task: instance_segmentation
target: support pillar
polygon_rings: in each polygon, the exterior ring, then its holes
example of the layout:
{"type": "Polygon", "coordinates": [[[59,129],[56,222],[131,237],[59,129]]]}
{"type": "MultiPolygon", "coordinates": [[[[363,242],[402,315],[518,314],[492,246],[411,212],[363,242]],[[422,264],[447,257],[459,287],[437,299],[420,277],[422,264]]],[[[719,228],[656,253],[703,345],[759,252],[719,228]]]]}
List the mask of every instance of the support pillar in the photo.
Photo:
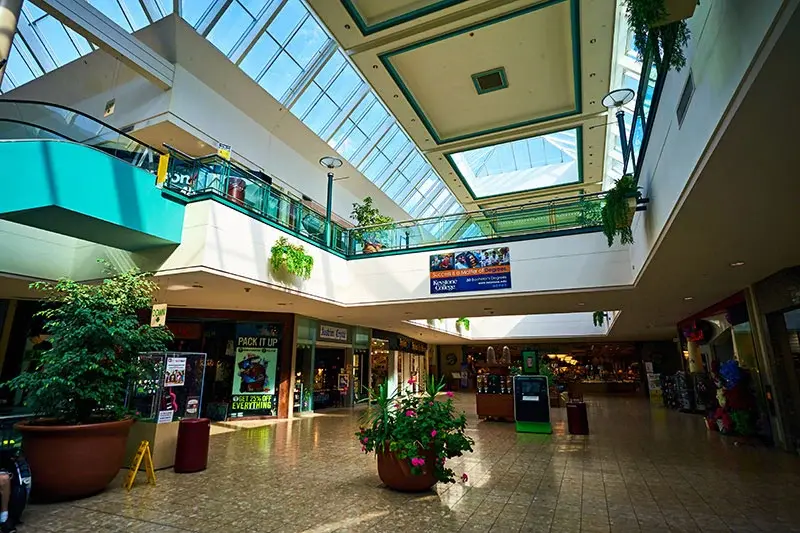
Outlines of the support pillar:
{"type": "Polygon", "coordinates": [[[0,0],[0,85],[2,83],[11,49],[11,45],[16,32],[17,26],[21,11],[22,0],[0,0]]]}

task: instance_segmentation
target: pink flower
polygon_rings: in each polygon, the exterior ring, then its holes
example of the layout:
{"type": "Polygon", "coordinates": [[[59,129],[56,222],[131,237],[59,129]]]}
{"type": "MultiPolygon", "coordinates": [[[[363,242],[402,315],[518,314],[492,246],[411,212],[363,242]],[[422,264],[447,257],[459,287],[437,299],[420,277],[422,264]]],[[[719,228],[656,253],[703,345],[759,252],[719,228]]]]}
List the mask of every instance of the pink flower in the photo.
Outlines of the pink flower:
{"type": "Polygon", "coordinates": [[[416,379],[412,377],[413,378],[408,379],[407,383],[410,385],[414,385],[412,384],[416,383],[416,379]]]}
{"type": "Polygon", "coordinates": [[[362,452],[366,453],[366,447],[362,445],[361,450],[362,452]]]}
{"type": "Polygon", "coordinates": [[[431,437],[435,437],[437,435],[437,431],[435,429],[431,431],[431,437]]]}
{"type": "Polygon", "coordinates": [[[467,474],[468,473],[463,473],[461,477],[462,482],[466,483],[467,481],[468,483],[469,478],[467,474]]]}
{"type": "Polygon", "coordinates": [[[448,398],[452,398],[454,397],[454,393],[452,391],[448,391],[447,390],[446,395],[448,398]]]}
{"type": "Polygon", "coordinates": [[[408,417],[412,417],[416,416],[416,414],[414,410],[410,410],[410,409],[406,411],[405,414],[408,417]]]}
{"type": "Polygon", "coordinates": [[[368,442],[368,438],[366,437],[364,437],[361,442],[366,445],[368,442]]]}
{"type": "Polygon", "coordinates": [[[400,404],[399,402],[395,402],[394,407],[399,409],[400,408],[400,404]]]}
{"type": "Polygon", "coordinates": [[[426,461],[422,458],[412,458],[411,461],[412,466],[416,467],[420,467],[424,465],[426,461]]]}
{"type": "Polygon", "coordinates": [[[430,407],[434,406],[434,402],[429,402],[429,406],[432,406],[430,407]]]}

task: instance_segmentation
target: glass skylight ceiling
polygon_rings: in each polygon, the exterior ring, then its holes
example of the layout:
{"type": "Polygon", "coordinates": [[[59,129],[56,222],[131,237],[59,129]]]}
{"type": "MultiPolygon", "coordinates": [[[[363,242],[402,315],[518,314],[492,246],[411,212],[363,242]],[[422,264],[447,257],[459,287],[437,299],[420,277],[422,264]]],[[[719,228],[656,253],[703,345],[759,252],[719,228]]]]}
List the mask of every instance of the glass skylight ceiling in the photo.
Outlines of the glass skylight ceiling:
{"type": "MultiPolygon", "coordinates": [[[[248,75],[358,169],[415,219],[462,212],[463,208],[433,169],[365,82],[345,58],[334,41],[316,21],[301,0],[181,0],[181,16],[243,70],[248,75]]],[[[93,50],[94,46],[30,3],[25,1],[18,31],[0,92],[6,92],[93,50]]],[[[88,0],[127,31],[135,31],[171,13],[174,0],[88,0]]],[[[442,234],[453,228],[444,224],[442,234]]]]}
{"type": "MultiPolygon", "coordinates": [[[[611,89],[623,87],[638,91],[639,82],[643,65],[634,46],[632,32],[628,31],[627,39],[624,48],[620,53],[612,67],[612,80],[611,89]]],[[[605,167],[604,189],[610,188],[614,182],[623,175],[624,164],[619,131],[615,117],[610,115],[608,129],[605,167]]],[[[645,113],[649,112],[656,79],[656,70],[654,66],[650,72],[644,104],[645,113]]],[[[626,128],[626,136],[630,136],[630,131],[636,97],[624,107],[624,120],[626,128]]],[[[643,141],[643,133],[639,123],[634,141],[637,146],[643,141]]],[[[618,16],[618,24],[622,24],[624,28],[628,28],[624,16],[618,16]]],[[[628,172],[634,171],[629,165],[628,172]]]]}
{"type": "Polygon", "coordinates": [[[452,154],[449,156],[474,197],[481,198],[517,193],[577,183],[581,182],[579,163],[579,137],[578,128],[452,154]]]}

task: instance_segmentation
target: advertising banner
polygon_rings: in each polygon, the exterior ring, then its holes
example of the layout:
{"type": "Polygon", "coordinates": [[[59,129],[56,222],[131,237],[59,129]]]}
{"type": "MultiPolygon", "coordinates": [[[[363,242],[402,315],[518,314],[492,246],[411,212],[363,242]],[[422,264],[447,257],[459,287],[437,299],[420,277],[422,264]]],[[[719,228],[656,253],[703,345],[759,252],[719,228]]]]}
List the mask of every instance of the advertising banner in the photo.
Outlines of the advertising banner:
{"type": "Polygon", "coordinates": [[[251,323],[237,325],[235,361],[232,390],[231,417],[252,416],[270,416],[275,414],[277,388],[276,377],[280,331],[280,325],[251,323]]]}
{"type": "Polygon", "coordinates": [[[478,249],[430,255],[430,294],[479,291],[511,288],[511,275],[509,247],[478,249]]]}

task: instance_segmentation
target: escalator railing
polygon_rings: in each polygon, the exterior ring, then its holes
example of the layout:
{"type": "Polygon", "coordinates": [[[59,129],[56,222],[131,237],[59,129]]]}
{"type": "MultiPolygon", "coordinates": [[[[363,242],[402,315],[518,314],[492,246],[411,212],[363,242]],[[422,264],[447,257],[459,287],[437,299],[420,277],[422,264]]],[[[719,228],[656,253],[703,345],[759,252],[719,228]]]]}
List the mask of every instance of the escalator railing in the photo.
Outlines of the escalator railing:
{"type": "Polygon", "coordinates": [[[91,146],[137,167],[155,174],[157,170],[160,151],[82,112],[56,104],[23,100],[7,99],[0,99],[0,139],[47,139],[60,138],[91,146]]]}

